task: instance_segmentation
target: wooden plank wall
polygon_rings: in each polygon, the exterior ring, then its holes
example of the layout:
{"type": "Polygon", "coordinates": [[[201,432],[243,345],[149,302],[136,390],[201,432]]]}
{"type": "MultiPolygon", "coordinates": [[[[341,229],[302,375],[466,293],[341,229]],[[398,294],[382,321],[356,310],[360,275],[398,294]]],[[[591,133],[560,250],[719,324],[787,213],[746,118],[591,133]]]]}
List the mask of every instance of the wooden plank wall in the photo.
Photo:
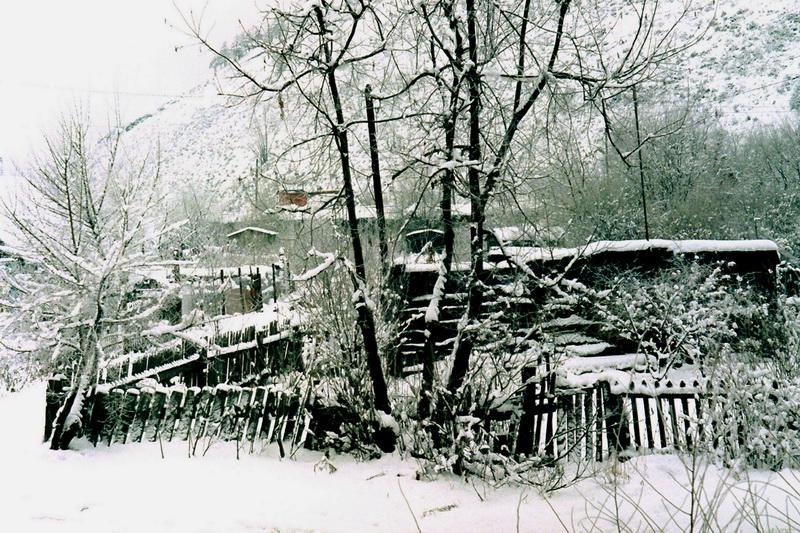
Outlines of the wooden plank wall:
{"type": "Polygon", "coordinates": [[[312,400],[310,389],[296,394],[288,393],[277,386],[240,387],[220,385],[214,387],[184,387],[98,390],[85,401],[84,420],[89,420],[83,435],[94,445],[151,441],[190,440],[194,442],[218,439],[223,441],[236,440],[251,452],[258,446],[287,441],[295,449],[304,445],[308,437],[311,418],[308,408],[312,400]]]}

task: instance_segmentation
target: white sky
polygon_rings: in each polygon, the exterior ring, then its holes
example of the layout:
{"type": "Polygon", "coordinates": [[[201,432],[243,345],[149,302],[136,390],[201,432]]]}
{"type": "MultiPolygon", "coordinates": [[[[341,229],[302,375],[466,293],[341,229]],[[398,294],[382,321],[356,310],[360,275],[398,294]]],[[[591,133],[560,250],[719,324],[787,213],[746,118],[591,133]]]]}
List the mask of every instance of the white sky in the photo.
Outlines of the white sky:
{"type": "Polygon", "coordinates": [[[131,120],[171,99],[168,95],[181,94],[209,77],[210,54],[191,44],[193,40],[181,32],[184,28],[176,4],[184,13],[204,11],[203,26],[214,43],[229,40],[238,33],[238,19],[251,20],[256,12],[255,0],[174,0],[121,0],[0,0],[0,155],[4,160],[5,174],[13,173],[14,163],[21,164],[40,143],[42,133],[57,120],[58,115],[78,104],[89,109],[92,124],[99,128],[108,124],[117,100],[123,120],[131,120]]]}

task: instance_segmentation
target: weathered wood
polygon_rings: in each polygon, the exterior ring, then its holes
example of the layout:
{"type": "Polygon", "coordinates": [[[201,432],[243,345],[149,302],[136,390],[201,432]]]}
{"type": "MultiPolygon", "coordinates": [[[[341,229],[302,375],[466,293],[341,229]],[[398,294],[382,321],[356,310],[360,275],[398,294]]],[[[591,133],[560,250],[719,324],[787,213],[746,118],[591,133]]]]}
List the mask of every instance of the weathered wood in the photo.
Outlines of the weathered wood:
{"type": "Polygon", "coordinates": [[[609,441],[609,448],[614,450],[618,454],[624,450],[628,449],[630,445],[630,439],[624,405],[623,398],[621,395],[612,395],[607,384],[603,384],[604,390],[604,402],[606,414],[606,424],[609,441]]]}
{"type": "Polygon", "coordinates": [[[269,442],[288,440],[294,449],[306,443],[310,433],[311,416],[307,408],[311,401],[311,391],[289,393],[269,387],[246,388],[220,386],[186,390],[181,387],[155,390],[149,388],[92,392],[85,401],[87,426],[86,435],[92,442],[101,441],[123,443],[179,438],[185,441],[191,437],[194,447],[202,437],[206,437],[204,449],[216,438],[239,441],[240,446],[249,439],[251,453],[256,441],[269,442]]]}
{"type": "Polygon", "coordinates": [[[195,420],[198,404],[202,394],[201,389],[193,387],[186,390],[183,403],[181,407],[177,429],[177,437],[182,440],[187,440],[191,436],[196,439],[196,425],[199,425],[195,420]]]}
{"type": "Polygon", "coordinates": [[[136,407],[138,400],[140,391],[137,389],[129,389],[125,392],[119,414],[118,421],[116,425],[113,441],[125,444],[128,440],[128,432],[136,412],[136,407]]]}
{"type": "Polygon", "coordinates": [[[595,414],[595,429],[596,433],[595,456],[595,461],[602,461],[608,456],[607,441],[607,436],[606,415],[604,407],[603,388],[595,387],[592,392],[593,392],[595,414]]]}
{"type": "Polygon", "coordinates": [[[212,410],[215,399],[215,392],[214,388],[208,386],[203,388],[196,400],[194,415],[189,421],[193,420],[191,433],[194,439],[198,439],[206,435],[209,417],[212,410]]]}
{"type": "Polygon", "coordinates": [[[266,431],[265,440],[268,444],[274,441],[280,430],[280,415],[284,401],[285,401],[282,391],[278,390],[276,391],[272,391],[271,399],[267,401],[265,412],[264,414],[266,431]]]}
{"type": "Polygon", "coordinates": [[[132,442],[141,442],[145,427],[146,420],[147,420],[154,391],[148,387],[140,390],[139,396],[134,417],[129,430],[129,440],[132,442]]]}
{"type": "Polygon", "coordinates": [[[144,439],[151,442],[156,441],[162,431],[162,426],[166,411],[167,392],[160,389],[155,391],[148,417],[145,424],[144,439]]]}
{"type": "Polygon", "coordinates": [[[515,446],[515,453],[518,455],[530,455],[533,451],[535,422],[536,386],[533,382],[536,372],[536,367],[532,366],[525,366],[521,372],[521,378],[525,386],[523,390],[522,409],[518,428],[518,434],[515,446]]]}
{"type": "Polygon", "coordinates": [[[214,394],[207,420],[205,435],[212,437],[218,436],[222,426],[223,418],[225,411],[225,406],[227,398],[229,394],[229,387],[220,385],[214,388],[213,394],[214,394]]]}
{"type": "Polygon", "coordinates": [[[184,389],[171,389],[166,404],[166,408],[161,430],[162,439],[171,442],[176,432],[176,429],[180,420],[181,409],[185,393],[184,389]]]}
{"type": "Polygon", "coordinates": [[[238,402],[236,406],[236,417],[234,423],[233,438],[239,441],[244,441],[247,433],[250,411],[251,411],[254,397],[254,391],[250,388],[243,388],[241,391],[238,402]]]}
{"type": "Polygon", "coordinates": [[[259,425],[263,416],[264,407],[267,395],[266,388],[261,386],[255,388],[253,403],[249,413],[246,436],[247,440],[251,442],[251,443],[255,441],[260,429],[259,425]]]}
{"type": "Polygon", "coordinates": [[[106,397],[106,405],[107,421],[100,433],[100,440],[105,442],[110,446],[114,438],[121,416],[122,411],[124,404],[124,391],[120,389],[113,389],[106,397]]]}
{"type": "Polygon", "coordinates": [[[94,395],[86,399],[91,401],[92,405],[91,414],[86,432],[87,439],[95,446],[100,439],[103,428],[108,422],[107,404],[109,395],[107,391],[96,391],[94,395]]]}
{"type": "Polygon", "coordinates": [[[47,382],[45,400],[45,424],[43,436],[43,441],[47,441],[52,435],[53,424],[56,419],[58,412],[66,397],[69,384],[69,380],[62,374],[57,374],[49,378],[47,382]]]}
{"type": "Polygon", "coordinates": [[[241,391],[240,387],[231,387],[228,391],[223,407],[219,428],[217,434],[223,440],[230,440],[234,438],[233,429],[235,424],[236,412],[241,391]]]}

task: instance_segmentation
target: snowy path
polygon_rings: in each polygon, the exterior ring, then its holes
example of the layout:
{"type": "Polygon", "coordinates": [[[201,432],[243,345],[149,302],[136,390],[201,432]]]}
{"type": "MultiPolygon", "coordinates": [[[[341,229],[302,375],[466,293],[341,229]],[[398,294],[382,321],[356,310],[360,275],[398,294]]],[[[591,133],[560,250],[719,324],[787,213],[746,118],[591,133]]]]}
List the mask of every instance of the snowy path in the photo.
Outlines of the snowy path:
{"type": "MultiPolygon", "coordinates": [[[[559,492],[547,502],[530,489],[508,488],[493,491],[478,483],[475,488],[452,476],[429,482],[414,480],[416,462],[395,457],[360,464],[342,456],[332,459],[339,470],[332,474],[313,471],[320,454],[308,453],[296,461],[278,460],[273,450],[236,460],[234,443],[215,444],[204,458],[187,458],[186,442],[167,445],[163,461],[157,444],[103,447],[51,453],[41,442],[43,387],[35,386],[0,398],[0,531],[152,532],[171,531],[211,532],[266,531],[418,531],[400,490],[400,483],[423,532],[516,531],[519,504],[519,531],[564,531],[554,513],[554,509],[570,529],[589,530],[599,512],[595,507],[612,500],[608,473],[559,492]]],[[[676,506],[686,508],[685,468],[675,456],[641,458],[624,465],[622,494],[638,499],[647,510],[647,517],[637,516],[629,505],[622,518],[635,530],[651,529],[654,525],[670,532],[680,528],[668,518],[675,508],[655,497],[654,488],[670,496],[676,506]]],[[[718,514],[720,528],[733,514],[741,495],[734,492],[718,514]]],[[[734,481],[722,471],[710,469],[705,481],[710,489],[734,481]]],[[[786,496],[774,487],[766,490],[770,503],[784,509],[786,496]]],[[[617,529],[602,517],[596,524],[600,531],[617,529]]],[[[774,521],[769,524],[777,528],[792,529],[774,521]]],[[[758,480],[771,476],[759,472],[758,480]]]]}

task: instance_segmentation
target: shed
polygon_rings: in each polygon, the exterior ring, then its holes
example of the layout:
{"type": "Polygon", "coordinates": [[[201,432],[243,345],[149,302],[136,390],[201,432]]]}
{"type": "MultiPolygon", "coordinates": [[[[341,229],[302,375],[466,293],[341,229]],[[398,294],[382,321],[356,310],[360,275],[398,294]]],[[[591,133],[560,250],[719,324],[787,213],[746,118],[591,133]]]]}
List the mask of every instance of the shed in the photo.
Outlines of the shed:
{"type": "Polygon", "coordinates": [[[420,253],[427,244],[431,244],[433,251],[441,253],[444,249],[444,232],[437,229],[426,228],[406,233],[406,242],[409,253],[420,253]]]}
{"type": "Polygon", "coordinates": [[[243,245],[270,245],[276,242],[278,233],[274,231],[254,226],[248,226],[232,232],[226,235],[226,240],[236,242],[243,245]]]}

